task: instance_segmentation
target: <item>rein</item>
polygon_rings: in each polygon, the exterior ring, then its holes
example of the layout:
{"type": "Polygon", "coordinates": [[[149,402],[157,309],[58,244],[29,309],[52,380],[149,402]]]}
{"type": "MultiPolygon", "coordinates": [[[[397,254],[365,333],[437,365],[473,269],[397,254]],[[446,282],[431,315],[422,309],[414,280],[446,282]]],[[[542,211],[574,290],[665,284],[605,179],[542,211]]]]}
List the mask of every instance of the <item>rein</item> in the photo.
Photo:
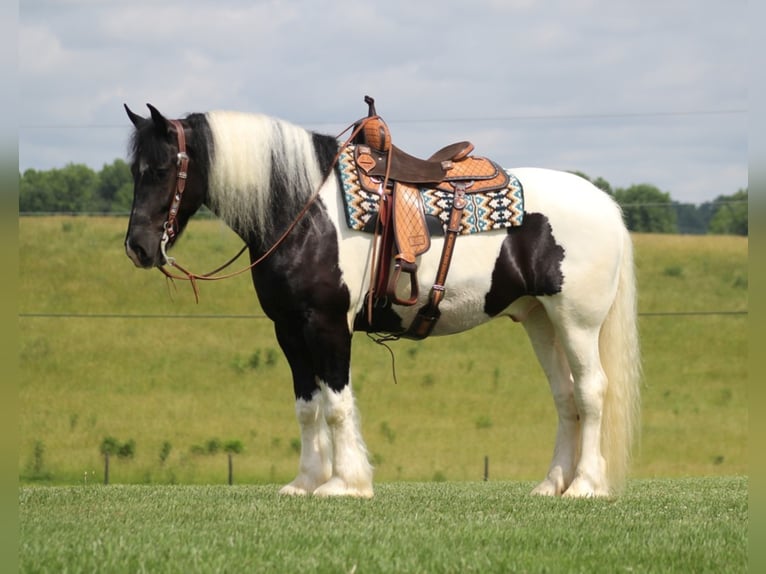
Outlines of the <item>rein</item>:
{"type": "Polygon", "coordinates": [[[339,148],[326,174],[314,192],[293,221],[265,253],[245,267],[237,271],[222,275],[217,275],[236,261],[248,247],[246,243],[238,253],[227,262],[214,270],[207,273],[199,274],[189,271],[177,263],[176,259],[167,255],[168,244],[174,240],[178,233],[176,220],[188,176],[189,157],[186,151],[186,141],[183,126],[179,120],[169,120],[176,130],[178,147],[177,162],[178,169],[175,184],[175,190],[159,248],[166,262],[158,269],[171,281],[176,279],[190,281],[195,297],[195,301],[199,303],[199,290],[197,281],[215,281],[231,278],[251,270],[270,256],[285,240],[307,213],[319,196],[322,188],[334,170],[343,150],[358,134],[368,122],[379,117],[375,115],[363,118],[344,129],[336,139],[354,127],[350,136],[339,148]],[[174,274],[164,268],[165,264],[175,267],[182,275],[174,274]]]}

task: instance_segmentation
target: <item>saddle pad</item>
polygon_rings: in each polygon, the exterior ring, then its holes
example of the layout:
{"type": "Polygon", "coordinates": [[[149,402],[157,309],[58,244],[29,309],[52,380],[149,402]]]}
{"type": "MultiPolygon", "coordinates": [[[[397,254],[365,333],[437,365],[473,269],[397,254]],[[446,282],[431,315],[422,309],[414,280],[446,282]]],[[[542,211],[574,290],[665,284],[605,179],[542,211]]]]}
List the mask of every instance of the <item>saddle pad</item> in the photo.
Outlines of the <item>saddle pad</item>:
{"type": "MultiPolygon", "coordinates": [[[[464,196],[467,202],[461,222],[461,234],[470,234],[522,225],[523,215],[523,189],[519,180],[508,171],[509,183],[505,188],[498,191],[482,193],[471,193],[464,196]]],[[[342,192],[345,207],[346,221],[349,228],[360,231],[365,230],[366,224],[376,216],[380,199],[379,194],[365,191],[360,184],[354,159],[354,145],[348,145],[342,152],[338,162],[343,188],[342,192]]],[[[422,187],[420,191],[423,199],[425,214],[437,217],[446,231],[454,195],[452,191],[447,191],[422,187]]]]}

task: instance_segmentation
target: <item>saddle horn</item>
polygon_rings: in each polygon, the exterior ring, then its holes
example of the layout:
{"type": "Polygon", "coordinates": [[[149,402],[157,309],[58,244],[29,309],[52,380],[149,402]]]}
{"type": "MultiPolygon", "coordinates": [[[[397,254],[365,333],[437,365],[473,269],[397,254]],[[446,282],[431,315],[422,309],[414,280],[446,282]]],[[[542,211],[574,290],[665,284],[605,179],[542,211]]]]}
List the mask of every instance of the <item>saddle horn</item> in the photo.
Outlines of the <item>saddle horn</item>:
{"type": "Polygon", "coordinates": [[[375,108],[374,100],[375,99],[368,95],[365,95],[364,98],[365,103],[367,103],[369,108],[368,115],[368,117],[372,117],[377,115],[375,108]]]}
{"type": "Polygon", "coordinates": [[[377,114],[373,98],[365,94],[364,100],[368,105],[368,118],[374,118],[367,121],[363,130],[363,141],[371,147],[379,151],[388,152],[391,147],[391,140],[390,133],[385,123],[377,114]]]}

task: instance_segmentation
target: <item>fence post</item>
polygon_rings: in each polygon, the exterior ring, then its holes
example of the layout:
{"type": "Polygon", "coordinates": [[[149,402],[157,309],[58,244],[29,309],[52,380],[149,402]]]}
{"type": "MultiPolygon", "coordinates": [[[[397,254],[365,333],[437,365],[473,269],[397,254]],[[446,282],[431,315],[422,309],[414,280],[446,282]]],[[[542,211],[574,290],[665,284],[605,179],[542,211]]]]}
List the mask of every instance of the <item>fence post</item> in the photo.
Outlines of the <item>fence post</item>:
{"type": "Polygon", "coordinates": [[[109,452],[105,452],[104,455],[105,462],[104,475],[104,484],[107,485],[109,484],[109,465],[110,457],[109,452]]]}
{"type": "Polygon", "coordinates": [[[229,452],[228,455],[228,483],[229,485],[233,485],[233,453],[229,452]]]}
{"type": "Polygon", "coordinates": [[[489,475],[489,457],[485,454],[484,461],[484,481],[488,481],[489,475]]]}

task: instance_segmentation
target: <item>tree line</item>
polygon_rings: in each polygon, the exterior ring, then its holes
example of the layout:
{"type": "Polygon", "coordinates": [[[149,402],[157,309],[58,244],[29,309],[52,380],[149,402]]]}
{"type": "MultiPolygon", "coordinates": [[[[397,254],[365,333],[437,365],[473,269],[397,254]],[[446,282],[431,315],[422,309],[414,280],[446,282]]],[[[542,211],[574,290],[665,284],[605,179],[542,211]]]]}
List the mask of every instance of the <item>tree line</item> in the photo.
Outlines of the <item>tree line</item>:
{"type": "MultiPolygon", "coordinates": [[[[699,204],[683,204],[673,200],[670,194],[650,184],[639,184],[624,188],[614,188],[601,177],[592,179],[582,172],[576,172],[613,197],[622,207],[627,226],[631,231],[642,232],[696,234],[721,234],[748,235],[748,189],[741,189],[731,195],[721,195],[712,201],[699,204]]],[[[125,214],[131,210],[133,183],[129,167],[124,160],[119,159],[105,166],[98,172],[83,164],[70,164],[65,167],[46,170],[29,169],[20,175],[19,196],[19,211],[23,214],[46,213],[76,213],[125,214]]]]}

